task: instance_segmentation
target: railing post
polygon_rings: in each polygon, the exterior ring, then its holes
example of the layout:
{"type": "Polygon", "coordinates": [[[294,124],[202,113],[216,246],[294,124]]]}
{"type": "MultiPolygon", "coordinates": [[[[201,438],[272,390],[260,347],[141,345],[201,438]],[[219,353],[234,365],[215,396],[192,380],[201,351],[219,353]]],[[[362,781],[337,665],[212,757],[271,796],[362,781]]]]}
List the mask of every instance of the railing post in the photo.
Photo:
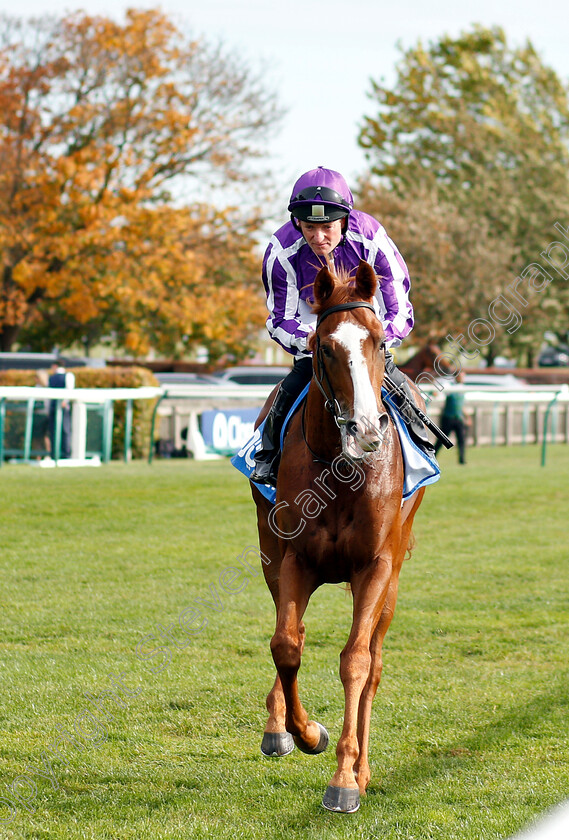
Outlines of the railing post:
{"type": "Polygon", "coordinates": [[[567,384],[556,393],[554,397],[549,403],[546,408],[544,416],[541,461],[541,466],[545,466],[546,462],[547,431],[549,417],[552,410],[556,405],[560,394],[567,390],[567,384]]]}
{"type": "Polygon", "coordinates": [[[113,400],[107,399],[104,404],[103,423],[103,440],[102,444],[103,452],[103,462],[107,463],[111,460],[112,452],[112,439],[114,412],[114,404],[113,400]]]}
{"type": "Polygon", "coordinates": [[[525,445],[529,422],[529,403],[525,402],[523,406],[522,423],[522,445],[525,445]]]}
{"type": "Polygon", "coordinates": [[[26,413],[26,423],[24,439],[24,447],[23,460],[26,462],[30,461],[31,457],[31,451],[32,437],[35,401],[36,400],[30,398],[27,402],[26,413]]]}
{"type": "Polygon", "coordinates": [[[57,464],[61,457],[62,420],[63,416],[62,399],[56,399],[55,418],[55,428],[52,457],[56,464],[57,464]]]}
{"type": "Polygon", "coordinates": [[[128,463],[131,459],[132,455],[132,448],[131,443],[133,419],[133,399],[127,399],[125,409],[124,443],[124,461],[128,463]]]}
{"type": "Polygon", "coordinates": [[[491,431],[491,445],[494,446],[496,445],[498,427],[499,415],[499,404],[494,401],[492,410],[491,431]]]}
{"type": "Polygon", "coordinates": [[[505,404],[504,421],[504,445],[508,446],[510,443],[512,435],[511,434],[512,412],[509,404],[505,404]]]}
{"type": "Polygon", "coordinates": [[[86,457],[87,414],[87,408],[85,403],[77,400],[72,401],[71,438],[71,458],[83,461],[86,457]]]}

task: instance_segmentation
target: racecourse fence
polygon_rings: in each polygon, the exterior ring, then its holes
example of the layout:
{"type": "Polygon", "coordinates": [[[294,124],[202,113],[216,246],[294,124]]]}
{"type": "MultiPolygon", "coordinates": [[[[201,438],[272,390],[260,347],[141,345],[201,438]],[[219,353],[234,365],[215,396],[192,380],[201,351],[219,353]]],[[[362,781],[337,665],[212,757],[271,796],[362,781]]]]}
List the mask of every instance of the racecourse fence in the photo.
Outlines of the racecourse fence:
{"type": "MultiPolygon", "coordinates": [[[[184,385],[165,388],[155,411],[153,438],[170,444],[172,452],[182,453],[185,449],[197,459],[229,454],[244,444],[252,434],[254,419],[271,390],[272,386],[241,386],[237,389],[205,385],[184,385]],[[204,434],[204,417],[208,419],[207,430],[212,433],[204,434]]],[[[470,422],[468,428],[468,445],[473,446],[487,446],[543,443],[548,442],[569,443],[569,386],[530,386],[518,391],[504,390],[494,387],[484,388],[450,384],[440,390],[433,386],[420,386],[428,405],[428,413],[435,421],[439,419],[446,395],[452,391],[460,391],[465,393],[465,409],[470,422]]]]}
{"type": "MultiPolygon", "coordinates": [[[[111,460],[113,407],[116,400],[126,400],[124,459],[129,461],[133,399],[156,399],[156,405],[152,419],[149,462],[156,453],[162,456],[189,455],[197,459],[222,457],[238,451],[252,435],[255,419],[273,386],[170,385],[159,388],[117,389],[59,389],[20,387],[0,387],[0,467],[5,457],[29,463],[43,453],[34,448],[34,431],[38,405],[46,399],[58,401],[57,428],[61,425],[60,401],[67,400],[73,405],[73,423],[72,461],[79,463],[111,460]],[[15,446],[5,446],[6,417],[8,410],[20,414],[22,428],[21,441],[15,446]]],[[[446,387],[420,386],[428,405],[428,413],[437,422],[447,394],[457,390],[465,393],[465,409],[470,421],[468,427],[468,446],[481,446],[542,444],[544,455],[547,442],[569,443],[569,386],[529,386],[518,391],[450,384],[446,387]]]]}
{"type": "Polygon", "coordinates": [[[474,446],[540,443],[545,439],[554,442],[569,443],[569,406],[567,385],[544,391],[541,387],[535,391],[505,392],[495,393],[490,390],[485,392],[465,390],[465,408],[470,421],[468,433],[469,444],[474,446]]]}
{"type": "Polygon", "coordinates": [[[19,386],[0,386],[0,468],[5,458],[28,463],[39,460],[64,464],[69,466],[96,465],[108,462],[111,457],[114,404],[117,400],[125,401],[124,461],[131,460],[133,401],[159,398],[162,390],[156,387],[95,389],[91,388],[59,388],[19,386]],[[46,403],[55,402],[55,417],[54,452],[49,453],[38,440],[38,421],[46,411],[46,403]],[[61,460],[62,406],[64,402],[70,403],[72,412],[71,425],[71,458],[61,460]],[[8,441],[6,437],[7,426],[11,427],[8,441]]]}

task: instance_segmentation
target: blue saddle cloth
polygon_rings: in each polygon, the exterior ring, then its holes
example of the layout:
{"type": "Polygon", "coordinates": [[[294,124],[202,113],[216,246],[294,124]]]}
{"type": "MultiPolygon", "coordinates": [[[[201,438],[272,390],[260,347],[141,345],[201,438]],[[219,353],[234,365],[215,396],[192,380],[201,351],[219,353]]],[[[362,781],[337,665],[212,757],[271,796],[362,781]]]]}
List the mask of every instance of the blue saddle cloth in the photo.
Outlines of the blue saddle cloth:
{"type": "MultiPolygon", "coordinates": [[[[419,488],[436,482],[440,476],[440,468],[435,457],[428,457],[410,437],[406,424],[392,399],[386,390],[382,388],[382,399],[395,425],[399,435],[404,463],[404,478],[403,501],[411,497],[419,488]]],[[[261,447],[262,435],[264,420],[250,439],[230,460],[233,466],[249,478],[254,468],[254,456],[261,447]]],[[[306,396],[309,386],[308,384],[296,400],[286,417],[281,433],[280,443],[282,449],[287,427],[293,415],[306,396]]],[[[257,489],[274,505],[276,498],[276,489],[263,484],[256,484],[257,489]]]]}

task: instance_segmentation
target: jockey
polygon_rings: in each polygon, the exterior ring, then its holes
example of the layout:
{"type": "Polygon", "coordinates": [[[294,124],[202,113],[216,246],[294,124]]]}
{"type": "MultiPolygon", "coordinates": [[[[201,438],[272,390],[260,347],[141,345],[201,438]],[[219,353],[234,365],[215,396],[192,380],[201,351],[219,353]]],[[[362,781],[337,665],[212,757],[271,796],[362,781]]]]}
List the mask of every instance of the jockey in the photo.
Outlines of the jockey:
{"type": "MultiPolygon", "coordinates": [[[[263,261],[263,278],[269,315],[266,323],[270,336],[295,358],[293,368],[281,384],[265,422],[261,448],[255,456],[255,468],[250,477],[251,481],[276,486],[276,476],[280,457],[279,440],[283,422],[294,401],[312,377],[312,359],[306,342],[315,327],[316,318],[311,309],[313,286],[317,272],[323,266],[355,272],[361,260],[368,261],[380,279],[373,303],[384,329],[387,347],[397,347],[413,328],[413,309],[408,297],[410,285],[408,270],[402,257],[380,223],[370,215],[353,209],[353,196],[343,176],[334,170],[319,167],[303,174],[294,185],[289,205],[291,219],[271,236],[263,261]]],[[[431,455],[433,450],[423,424],[414,416],[405,418],[416,442],[431,455]]],[[[394,364],[392,354],[386,354],[386,371],[399,387],[413,400],[407,380],[394,364]]]]}

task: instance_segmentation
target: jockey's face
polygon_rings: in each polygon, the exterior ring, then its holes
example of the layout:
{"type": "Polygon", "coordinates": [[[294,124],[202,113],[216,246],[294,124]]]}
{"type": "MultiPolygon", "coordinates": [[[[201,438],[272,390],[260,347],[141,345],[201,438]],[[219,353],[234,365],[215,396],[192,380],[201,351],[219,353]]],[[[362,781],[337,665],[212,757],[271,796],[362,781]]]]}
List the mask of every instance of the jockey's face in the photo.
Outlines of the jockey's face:
{"type": "Polygon", "coordinates": [[[316,255],[327,257],[335,248],[339,243],[342,237],[343,218],[335,221],[324,223],[318,223],[302,221],[299,222],[301,231],[307,243],[311,249],[316,255]]]}

